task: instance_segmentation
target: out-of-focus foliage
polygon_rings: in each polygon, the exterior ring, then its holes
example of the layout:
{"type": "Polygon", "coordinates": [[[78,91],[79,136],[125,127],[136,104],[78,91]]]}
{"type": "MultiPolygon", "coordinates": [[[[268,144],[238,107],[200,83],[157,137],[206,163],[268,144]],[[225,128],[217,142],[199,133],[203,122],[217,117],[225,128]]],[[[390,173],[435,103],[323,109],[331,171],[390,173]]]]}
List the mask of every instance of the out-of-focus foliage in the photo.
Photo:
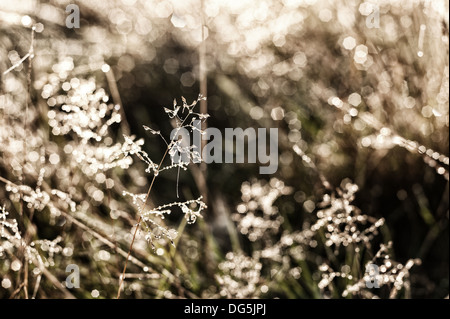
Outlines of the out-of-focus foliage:
{"type": "Polygon", "coordinates": [[[212,297],[217,298],[371,298],[448,297],[449,70],[447,1],[378,1],[379,27],[369,28],[365,20],[377,7],[365,1],[239,0],[146,1],[142,0],[76,1],[81,13],[80,29],[70,29],[65,26],[67,0],[0,1],[0,297],[41,298],[116,298],[124,265],[128,257],[122,298],[212,297]],[[163,105],[171,110],[173,97],[186,96],[189,101],[197,98],[205,74],[207,85],[208,126],[223,129],[227,127],[276,127],[279,131],[279,169],[273,176],[258,175],[258,165],[250,164],[191,164],[187,170],[158,171],[158,164],[168,146],[158,135],[166,136],[177,123],[164,112],[163,105]],[[366,288],[365,268],[370,262],[379,265],[381,288],[366,288]],[[68,289],[60,284],[69,274],[65,268],[72,263],[80,268],[80,288],[68,289]],[[157,176],[148,201],[154,209],[145,213],[142,204],[155,172],[157,176]],[[148,223],[136,229],[140,215],[148,223]],[[195,224],[188,224],[191,215],[200,216],[195,224]],[[127,253],[136,232],[130,258],[127,253]]]}

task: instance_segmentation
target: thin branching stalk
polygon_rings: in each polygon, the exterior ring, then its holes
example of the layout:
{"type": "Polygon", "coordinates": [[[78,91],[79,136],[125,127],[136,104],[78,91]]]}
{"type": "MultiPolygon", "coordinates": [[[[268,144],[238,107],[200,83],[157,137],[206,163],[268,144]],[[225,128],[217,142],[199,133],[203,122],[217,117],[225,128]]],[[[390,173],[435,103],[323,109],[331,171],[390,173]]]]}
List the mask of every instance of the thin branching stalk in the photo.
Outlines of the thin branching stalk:
{"type": "MultiPolygon", "coordinates": [[[[121,292],[125,274],[129,257],[130,257],[134,243],[139,227],[140,224],[142,220],[142,214],[141,210],[139,213],[139,217],[137,222],[133,236],[128,252],[124,267],[121,275],[120,278],[119,286],[116,299],[117,298],[118,300],[120,297],[121,292]]],[[[157,176],[156,173],[153,177],[147,193],[144,202],[142,206],[142,210],[144,208],[150,195],[153,185],[157,176]]],[[[165,158],[169,150],[172,143],[170,143],[165,152],[158,166],[158,170],[160,169],[165,158]]]]}

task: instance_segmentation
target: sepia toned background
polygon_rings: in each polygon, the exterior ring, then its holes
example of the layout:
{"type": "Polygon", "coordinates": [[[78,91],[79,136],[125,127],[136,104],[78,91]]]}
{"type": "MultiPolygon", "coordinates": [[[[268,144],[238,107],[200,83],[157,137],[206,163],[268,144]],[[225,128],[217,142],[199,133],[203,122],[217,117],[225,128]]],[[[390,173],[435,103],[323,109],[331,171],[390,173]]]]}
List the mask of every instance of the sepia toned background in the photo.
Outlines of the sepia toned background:
{"type": "MultiPolygon", "coordinates": [[[[0,207],[0,284],[0,298],[116,298],[127,257],[127,269],[120,298],[448,298],[449,206],[449,106],[448,1],[332,1],[306,0],[223,1],[213,0],[171,1],[118,0],[114,1],[0,1],[0,207]],[[157,175],[147,205],[154,207],[200,198],[208,205],[192,225],[181,205],[163,219],[156,213],[149,228],[141,223],[131,250],[130,246],[142,210],[136,204],[148,190],[154,175],[135,152],[139,148],[158,164],[167,148],[162,139],[145,129],[144,125],[168,137],[175,124],[164,110],[185,98],[189,105],[201,92],[208,100],[199,102],[196,111],[210,114],[203,128],[279,128],[279,166],[275,175],[259,175],[259,163],[192,164],[187,170],[170,169],[157,175]],[[379,265],[381,288],[368,288],[365,283],[366,264],[379,265]],[[64,288],[67,264],[80,267],[80,288],[64,288]],[[80,8],[80,28],[68,28],[66,7],[73,2],[80,8]]],[[[201,208],[199,202],[188,204],[192,212],[201,208]]]]}

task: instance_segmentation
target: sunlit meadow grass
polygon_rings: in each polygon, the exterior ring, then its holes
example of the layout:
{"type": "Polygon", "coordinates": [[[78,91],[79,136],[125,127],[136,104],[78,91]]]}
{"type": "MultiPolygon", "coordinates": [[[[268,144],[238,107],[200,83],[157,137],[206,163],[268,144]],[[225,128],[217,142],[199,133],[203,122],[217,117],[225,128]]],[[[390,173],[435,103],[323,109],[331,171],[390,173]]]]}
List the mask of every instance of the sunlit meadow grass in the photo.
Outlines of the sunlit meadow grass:
{"type": "Polygon", "coordinates": [[[448,139],[449,116],[448,1],[381,1],[378,5],[379,27],[367,27],[370,4],[360,1],[162,1],[78,1],[82,15],[80,30],[65,27],[65,0],[49,4],[39,1],[0,4],[0,298],[389,298],[448,297],[448,190],[449,172],[448,139]],[[199,164],[201,151],[169,135],[176,129],[199,130],[192,121],[202,119],[201,132],[207,127],[271,127],[279,129],[279,170],[270,176],[258,175],[257,164],[199,164]],[[67,287],[68,265],[75,265],[79,268],[80,288],[67,287]],[[174,154],[187,154],[188,161],[173,162],[174,154]],[[367,271],[376,264],[378,274],[367,271]],[[376,281],[380,288],[369,285],[376,281]]]}

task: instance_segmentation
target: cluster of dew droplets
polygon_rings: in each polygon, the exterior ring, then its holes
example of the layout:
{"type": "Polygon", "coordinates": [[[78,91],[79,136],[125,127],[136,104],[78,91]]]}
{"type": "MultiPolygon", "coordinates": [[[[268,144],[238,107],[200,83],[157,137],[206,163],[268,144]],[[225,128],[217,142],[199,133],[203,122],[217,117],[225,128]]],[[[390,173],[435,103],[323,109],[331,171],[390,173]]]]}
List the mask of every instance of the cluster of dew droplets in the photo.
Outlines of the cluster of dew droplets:
{"type": "Polygon", "coordinates": [[[263,266],[257,255],[251,257],[247,256],[242,253],[238,253],[228,252],[225,257],[224,261],[220,263],[218,267],[221,272],[216,278],[220,286],[220,291],[217,297],[225,298],[249,298],[259,296],[263,291],[267,292],[267,287],[263,283],[263,277],[261,276],[262,266],[263,266]]]}
{"type": "MultiPolygon", "coordinates": [[[[342,293],[342,297],[347,297],[349,294],[354,295],[359,294],[364,297],[373,298],[378,298],[378,295],[374,294],[377,289],[371,289],[376,282],[377,287],[385,286],[389,286],[389,298],[394,298],[399,294],[402,289],[410,289],[409,275],[410,269],[415,265],[421,265],[421,259],[410,259],[404,264],[397,262],[391,258],[390,254],[389,254],[392,249],[392,242],[390,242],[386,245],[381,243],[380,248],[373,258],[365,264],[366,271],[358,278],[352,278],[350,283],[342,293]]],[[[332,269],[327,269],[329,274],[333,273],[332,269]]]]}
{"type": "Polygon", "coordinates": [[[237,207],[237,213],[232,215],[232,219],[237,223],[237,227],[239,231],[253,242],[260,239],[265,235],[267,236],[271,234],[277,233],[283,221],[282,217],[278,212],[278,208],[274,203],[280,196],[291,194],[293,189],[287,186],[280,180],[276,178],[272,178],[269,182],[262,180],[255,180],[251,182],[245,182],[241,185],[242,201],[237,207]]]}
{"type": "MultiPolygon", "coordinates": [[[[167,228],[162,222],[167,214],[171,214],[172,208],[177,207],[181,210],[188,224],[194,224],[197,219],[202,217],[201,212],[206,208],[206,204],[202,201],[202,197],[195,199],[182,202],[174,202],[167,204],[161,205],[152,209],[145,209],[148,194],[134,194],[127,191],[123,191],[123,196],[128,196],[132,198],[133,204],[137,207],[142,221],[141,225],[144,229],[146,233],[144,236],[145,240],[155,249],[153,240],[165,238],[169,240],[172,245],[174,245],[174,240],[177,236],[176,231],[167,228]]],[[[146,173],[152,173],[155,178],[163,171],[175,168],[186,170],[188,165],[192,162],[199,162],[201,159],[199,152],[195,150],[195,146],[184,145],[186,141],[181,141],[176,134],[171,140],[164,137],[160,130],[156,130],[144,124],[143,129],[153,135],[159,136],[164,142],[167,147],[167,153],[172,159],[171,164],[165,165],[163,161],[159,164],[152,160],[148,154],[143,150],[144,140],[142,139],[136,140],[134,136],[128,136],[124,135],[125,142],[122,150],[125,157],[137,156],[141,161],[147,164],[146,173]],[[187,158],[186,160],[174,161],[175,155],[180,155],[180,158],[187,158]]],[[[186,129],[191,131],[200,130],[200,134],[204,133],[200,129],[193,124],[196,116],[204,121],[210,115],[195,112],[194,109],[198,102],[205,99],[201,94],[200,96],[189,105],[182,96],[182,105],[177,105],[176,99],[173,100],[173,109],[163,108],[170,119],[173,119],[176,124],[176,130],[186,129]]],[[[177,180],[177,198],[178,196],[178,178],[177,180]]]]}
{"type": "MultiPolygon", "coordinates": [[[[29,264],[33,264],[37,269],[50,267],[55,265],[54,258],[55,254],[62,253],[63,249],[59,244],[63,239],[59,236],[52,240],[36,240],[29,243],[23,238],[20,232],[18,223],[16,219],[7,219],[9,213],[4,206],[0,206],[0,257],[7,256],[15,256],[19,250],[24,252],[25,259],[29,264]]],[[[17,263],[11,263],[13,268],[17,268],[17,263]]],[[[13,271],[17,271],[16,269],[12,269],[13,271]]]]}

